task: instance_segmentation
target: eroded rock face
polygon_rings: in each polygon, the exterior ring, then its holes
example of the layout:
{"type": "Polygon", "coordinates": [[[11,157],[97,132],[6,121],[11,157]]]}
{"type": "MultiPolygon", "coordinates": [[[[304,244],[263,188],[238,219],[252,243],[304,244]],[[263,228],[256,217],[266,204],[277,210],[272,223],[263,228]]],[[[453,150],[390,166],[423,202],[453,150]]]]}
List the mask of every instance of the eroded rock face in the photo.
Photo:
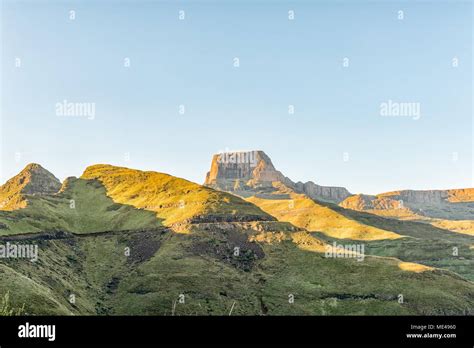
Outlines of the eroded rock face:
{"type": "Polygon", "coordinates": [[[249,151],[247,152],[230,152],[213,155],[210,171],[207,173],[204,185],[215,188],[227,191],[234,191],[249,190],[256,187],[263,186],[271,186],[272,182],[286,180],[280,172],[276,170],[272,163],[270,158],[262,151],[249,151]]]}
{"type": "Polygon", "coordinates": [[[33,163],[27,165],[19,174],[8,180],[5,184],[0,187],[0,210],[13,210],[26,207],[26,201],[25,195],[32,195],[53,194],[58,192],[61,187],[61,182],[51,173],[38,164],[33,163]]]}
{"type": "Polygon", "coordinates": [[[311,198],[316,199],[323,200],[327,200],[333,202],[338,203],[342,201],[352,195],[346,188],[342,187],[337,187],[321,186],[309,181],[310,182],[303,183],[299,182],[295,184],[296,190],[297,191],[305,194],[311,198]]]}
{"type": "Polygon", "coordinates": [[[392,209],[397,207],[399,201],[402,204],[411,204],[422,205],[427,204],[432,205],[436,205],[452,203],[461,203],[474,202],[474,189],[454,189],[450,190],[405,190],[383,193],[376,196],[362,195],[356,195],[349,198],[339,204],[346,208],[358,210],[375,209],[392,209]]]}
{"type": "Polygon", "coordinates": [[[399,209],[403,208],[403,201],[395,198],[371,196],[371,195],[358,194],[349,197],[340,203],[340,206],[344,208],[358,211],[371,210],[375,209],[376,210],[399,209]]]}
{"type": "Polygon", "coordinates": [[[391,216],[397,218],[418,218],[421,216],[442,219],[465,220],[472,220],[474,216],[474,189],[470,188],[466,189],[440,190],[405,190],[383,193],[375,196],[363,195],[359,194],[347,198],[339,204],[343,208],[360,211],[365,211],[386,216],[391,216]]]}
{"type": "Polygon", "coordinates": [[[50,194],[58,192],[61,187],[61,182],[51,173],[42,167],[38,164],[29,164],[19,175],[25,179],[26,184],[23,188],[21,192],[25,194],[50,194]]]}
{"type": "Polygon", "coordinates": [[[440,203],[444,201],[448,198],[448,192],[444,190],[419,190],[421,191],[413,190],[404,190],[378,195],[381,197],[385,197],[389,198],[402,200],[408,203],[440,203]]]}
{"type": "Polygon", "coordinates": [[[474,202],[474,188],[468,188],[464,189],[456,189],[448,190],[448,201],[453,203],[468,202],[474,202]]]}
{"type": "Polygon", "coordinates": [[[283,183],[286,186],[299,193],[303,193],[314,199],[323,200],[338,203],[351,195],[348,190],[342,187],[331,187],[321,186],[311,182],[303,183],[301,182],[295,183],[285,176],[275,168],[270,158],[262,151],[250,151],[248,152],[231,152],[214,155],[212,161],[210,170],[207,174],[204,185],[217,189],[231,192],[235,192],[242,195],[251,194],[257,190],[270,189],[275,182],[283,183]]]}

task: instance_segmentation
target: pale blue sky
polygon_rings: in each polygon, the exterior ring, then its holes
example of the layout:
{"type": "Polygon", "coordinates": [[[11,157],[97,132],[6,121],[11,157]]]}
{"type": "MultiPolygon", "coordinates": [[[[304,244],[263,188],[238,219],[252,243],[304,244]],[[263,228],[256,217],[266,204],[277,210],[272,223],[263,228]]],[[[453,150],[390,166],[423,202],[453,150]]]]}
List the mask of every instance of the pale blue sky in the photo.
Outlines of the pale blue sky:
{"type": "Polygon", "coordinates": [[[202,183],[209,167],[212,154],[220,150],[265,150],[278,169],[295,181],[311,180],[322,185],[346,186],[351,192],[376,193],[399,189],[423,189],[469,187],[473,186],[472,107],[472,2],[453,1],[150,1],[22,1],[2,0],[2,67],[1,182],[14,175],[29,162],[38,162],[61,179],[80,175],[87,165],[107,163],[163,172],[202,183]],[[421,118],[415,121],[409,117],[381,117],[379,104],[390,100],[398,102],[418,102],[421,107],[421,118]],[[56,116],[55,103],[65,101],[96,103],[95,119],[56,116]],[[288,10],[295,10],[295,20],[288,21],[288,10]],[[240,68],[233,67],[233,57],[240,58],[240,68]],[[76,10],[76,20],[69,20],[70,10],[76,10]],[[185,20],[178,20],[179,10],[185,10],[185,20]],[[289,104],[295,105],[295,114],[288,115],[289,104]],[[343,57],[349,57],[349,67],[343,68],[343,57]],[[179,115],[179,104],[185,105],[185,115],[179,115]],[[458,68],[452,66],[453,57],[460,59],[458,68]],[[130,58],[131,67],[123,67],[126,56],[130,58]],[[404,20],[397,19],[399,9],[404,11],[404,20]],[[15,67],[15,58],[21,58],[21,67],[15,67]],[[344,162],[344,152],[348,152],[349,160],[344,162]]]}

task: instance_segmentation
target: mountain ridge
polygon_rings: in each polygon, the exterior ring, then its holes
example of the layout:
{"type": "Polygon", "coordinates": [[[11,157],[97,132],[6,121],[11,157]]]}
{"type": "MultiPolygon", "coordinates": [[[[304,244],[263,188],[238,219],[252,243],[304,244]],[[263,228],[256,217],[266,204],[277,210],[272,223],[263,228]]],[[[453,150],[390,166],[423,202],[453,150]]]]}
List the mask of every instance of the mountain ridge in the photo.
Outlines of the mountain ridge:
{"type": "Polygon", "coordinates": [[[467,188],[438,190],[415,190],[409,189],[392,191],[376,195],[362,194],[352,194],[344,187],[322,186],[310,181],[304,183],[300,181],[294,182],[275,168],[269,156],[260,150],[253,151],[227,152],[213,155],[210,170],[207,174],[204,185],[220,190],[233,193],[244,198],[258,194],[275,192],[273,183],[279,182],[291,189],[296,193],[304,194],[310,198],[319,201],[339,204],[342,208],[379,213],[384,211],[397,210],[396,214],[387,213],[386,216],[397,217],[404,212],[405,215],[427,215],[436,218],[466,220],[474,218],[474,188],[467,188]]]}
{"type": "Polygon", "coordinates": [[[0,259],[0,294],[11,291],[13,304],[19,308],[25,303],[28,314],[131,315],[228,315],[232,310],[235,315],[352,315],[402,314],[411,315],[469,314],[474,312],[473,253],[469,247],[474,238],[455,234],[422,223],[398,221],[343,208],[333,203],[324,203],[296,191],[290,182],[270,181],[275,178],[286,181],[265,159],[246,172],[235,172],[242,177],[255,174],[258,180],[243,183],[249,189],[223,192],[166,174],[101,164],[87,167],[80,178],[70,177],[42,193],[23,194],[29,203],[13,211],[0,211],[0,241],[38,244],[40,251],[39,263],[0,259]],[[367,247],[366,251],[349,258],[327,256],[325,252],[335,250],[334,242],[367,247]],[[450,255],[453,246],[458,247],[462,259],[450,255]],[[77,299],[74,305],[67,299],[73,288],[77,299]],[[292,304],[288,302],[288,294],[295,294],[296,301],[292,304]],[[406,301],[399,303],[400,288],[406,301]],[[185,296],[185,304],[176,302],[181,296],[185,296]],[[366,254],[362,262],[353,257],[366,254]],[[238,197],[243,192],[251,197],[238,197]]]}

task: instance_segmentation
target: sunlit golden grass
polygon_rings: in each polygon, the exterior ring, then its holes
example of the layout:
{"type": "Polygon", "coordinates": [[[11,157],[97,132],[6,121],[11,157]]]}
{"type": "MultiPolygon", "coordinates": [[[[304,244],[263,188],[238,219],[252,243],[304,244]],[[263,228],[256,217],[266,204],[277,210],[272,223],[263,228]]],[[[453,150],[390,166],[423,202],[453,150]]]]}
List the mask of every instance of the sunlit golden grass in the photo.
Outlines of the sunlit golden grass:
{"type": "Polygon", "coordinates": [[[303,250],[321,253],[328,251],[328,249],[333,249],[332,246],[328,245],[320,240],[311,236],[308,232],[300,231],[301,232],[296,232],[292,234],[292,240],[299,248],[303,250]]]}
{"type": "Polygon", "coordinates": [[[168,225],[204,216],[211,217],[225,217],[229,219],[236,216],[253,216],[263,219],[273,219],[260,209],[237,197],[227,193],[217,191],[191,182],[186,180],[161,173],[146,171],[142,171],[108,165],[95,165],[87,168],[81,177],[85,179],[98,179],[105,187],[108,195],[117,203],[127,204],[142,209],[155,212],[158,218],[163,219],[163,224],[168,225]]]}
{"type": "Polygon", "coordinates": [[[367,209],[369,210],[364,210],[365,212],[383,217],[390,218],[395,218],[400,220],[415,221],[421,222],[425,221],[429,221],[430,219],[421,215],[414,213],[408,209],[387,209],[383,210],[379,209],[367,209]]]}
{"type": "Polygon", "coordinates": [[[446,220],[436,219],[430,223],[432,224],[430,225],[455,232],[469,235],[474,236],[474,221],[472,220],[446,220]]]}
{"type": "Polygon", "coordinates": [[[474,236],[474,220],[454,220],[440,219],[432,218],[413,213],[409,210],[405,209],[389,209],[385,210],[375,209],[363,210],[365,212],[386,218],[393,218],[398,220],[407,221],[412,221],[426,223],[439,228],[453,232],[458,233],[474,236]]]}
{"type": "Polygon", "coordinates": [[[365,212],[387,218],[392,218],[400,220],[427,223],[439,228],[450,231],[469,235],[474,236],[474,220],[452,220],[432,218],[414,213],[407,209],[389,209],[385,210],[375,209],[371,209],[369,210],[364,210],[365,212]]]}
{"type": "Polygon", "coordinates": [[[385,230],[370,226],[364,224],[346,217],[326,206],[319,204],[303,195],[300,194],[290,193],[290,199],[267,199],[255,197],[255,196],[247,198],[248,201],[256,205],[279,220],[289,222],[298,227],[303,228],[309,231],[319,231],[331,237],[356,240],[371,240],[394,239],[401,238],[401,235],[385,230]]]}
{"type": "Polygon", "coordinates": [[[398,265],[398,266],[401,270],[406,271],[418,273],[429,271],[433,270],[434,268],[419,264],[415,263],[407,262],[400,262],[398,265]]]}

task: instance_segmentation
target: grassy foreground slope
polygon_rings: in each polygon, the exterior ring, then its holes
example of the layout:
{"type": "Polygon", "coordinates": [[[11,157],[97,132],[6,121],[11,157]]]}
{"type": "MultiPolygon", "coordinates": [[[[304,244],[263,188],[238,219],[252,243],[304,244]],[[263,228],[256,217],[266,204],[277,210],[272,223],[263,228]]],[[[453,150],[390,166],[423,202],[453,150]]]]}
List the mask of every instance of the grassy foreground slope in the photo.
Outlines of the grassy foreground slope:
{"type": "Polygon", "coordinates": [[[351,315],[406,314],[411,315],[474,314],[474,284],[452,273],[436,269],[419,272],[404,270],[399,261],[394,259],[367,257],[362,261],[344,258],[329,258],[308,248],[308,241],[302,241],[294,236],[306,232],[268,232],[242,229],[237,222],[204,230],[196,229],[188,234],[178,234],[168,230],[157,230],[72,236],[60,239],[21,241],[40,244],[40,259],[35,263],[23,260],[0,260],[0,293],[9,291],[12,295],[12,306],[20,307],[25,303],[25,311],[30,314],[76,314],[213,315],[330,315],[334,314],[351,315]],[[129,247],[130,254],[123,253],[129,247]],[[76,300],[71,303],[71,294],[76,300]],[[236,246],[240,252],[235,254],[236,246]]]}
{"type": "MultiPolygon", "coordinates": [[[[474,237],[470,235],[457,233],[447,229],[437,227],[430,224],[415,221],[399,220],[391,218],[385,218],[365,212],[344,209],[340,207],[332,207],[349,218],[356,219],[362,223],[376,227],[381,227],[409,237],[404,239],[371,241],[366,243],[366,253],[375,255],[395,257],[405,261],[415,262],[434,267],[442,268],[455,272],[474,282],[474,237]]],[[[325,235],[319,234],[320,238],[327,239],[325,235]]]]}

